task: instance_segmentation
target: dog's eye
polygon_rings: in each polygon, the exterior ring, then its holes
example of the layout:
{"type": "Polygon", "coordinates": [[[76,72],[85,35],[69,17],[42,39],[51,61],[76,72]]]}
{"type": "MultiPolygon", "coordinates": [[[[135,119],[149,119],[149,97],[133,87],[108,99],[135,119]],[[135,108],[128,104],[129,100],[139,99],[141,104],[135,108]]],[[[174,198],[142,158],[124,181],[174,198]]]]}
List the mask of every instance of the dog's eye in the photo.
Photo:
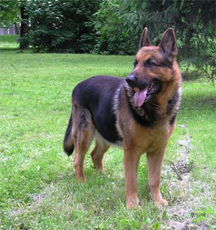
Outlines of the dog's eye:
{"type": "Polygon", "coordinates": [[[144,64],[145,66],[150,67],[156,66],[156,64],[154,60],[148,59],[144,64]]]}

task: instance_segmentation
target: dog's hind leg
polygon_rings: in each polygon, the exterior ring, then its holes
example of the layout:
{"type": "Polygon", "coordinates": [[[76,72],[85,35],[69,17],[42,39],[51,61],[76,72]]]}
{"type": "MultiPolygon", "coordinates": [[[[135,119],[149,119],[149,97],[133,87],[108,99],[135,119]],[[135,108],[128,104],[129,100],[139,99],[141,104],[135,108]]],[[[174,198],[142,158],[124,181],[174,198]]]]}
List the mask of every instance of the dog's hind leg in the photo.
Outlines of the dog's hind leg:
{"type": "Polygon", "coordinates": [[[103,158],[104,154],[108,149],[110,146],[106,143],[105,142],[102,138],[102,137],[99,136],[99,134],[96,134],[96,143],[94,148],[92,152],[91,153],[92,160],[95,168],[100,170],[103,174],[104,173],[103,166],[103,158]]]}
{"type": "Polygon", "coordinates": [[[75,145],[75,154],[74,159],[75,175],[77,179],[77,180],[85,182],[84,165],[84,159],[87,152],[90,146],[94,136],[94,133],[95,129],[92,121],[90,112],[86,109],[82,107],[79,107],[79,109],[74,108],[73,111],[73,122],[74,126],[72,131],[75,145]]]}

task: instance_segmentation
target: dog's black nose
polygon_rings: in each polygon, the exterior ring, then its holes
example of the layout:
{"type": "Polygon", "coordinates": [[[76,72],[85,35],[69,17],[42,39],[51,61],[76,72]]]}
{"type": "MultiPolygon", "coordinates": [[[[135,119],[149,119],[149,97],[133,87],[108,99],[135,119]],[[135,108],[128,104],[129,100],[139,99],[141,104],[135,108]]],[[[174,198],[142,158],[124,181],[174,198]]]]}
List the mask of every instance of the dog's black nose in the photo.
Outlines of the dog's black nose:
{"type": "Polygon", "coordinates": [[[137,76],[136,78],[135,74],[131,73],[133,74],[131,74],[126,77],[126,82],[130,85],[128,86],[135,87],[136,81],[137,83],[137,76]]]}

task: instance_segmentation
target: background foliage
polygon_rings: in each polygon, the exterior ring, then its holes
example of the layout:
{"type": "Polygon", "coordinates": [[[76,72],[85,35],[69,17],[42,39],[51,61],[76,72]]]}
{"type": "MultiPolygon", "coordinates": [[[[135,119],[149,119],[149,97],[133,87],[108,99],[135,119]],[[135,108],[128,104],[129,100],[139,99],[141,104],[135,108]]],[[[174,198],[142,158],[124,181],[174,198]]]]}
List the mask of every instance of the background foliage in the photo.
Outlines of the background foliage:
{"type": "Polygon", "coordinates": [[[119,17],[123,19],[124,24],[130,32],[136,33],[141,33],[142,29],[146,26],[150,29],[151,37],[153,44],[157,44],[164,30],[165,30],[169,27],[173,27],[175,29],[178,40],[179,54],[180,60],[184,60],[195,68],[196,72],[201,73],[205,72],[212,81],[216,73],[216,56],[215,52],[216,48],[216,26],[215,22],[216,10],[216,1],[208,0],[204,1],[200,0],[192,0],[188,1],[182,0],[164,0],[138,1],[120,0],[120,9],[122,12],[119,17]]]}
{"type": "Polygon", "coordinates": [[[94,20],[95,30],[97,34],[97,42],[94,48],[95,53],[110,54],[133,54],[137,51],[138,47],[138,40],[140,35],[138,33],[134,33],[134,31],[128,30],[127,25],[124,25],[124,20],[121,16],[121,12],[120,10],[121,6],[120,1],[116,0],[109,1],[102,1],[99,9],[94,15],[94,20]]]}
{"type": "Polygon", "coordinates": [[[179,55],[179,60],[188,65],[186,71],[190,69],[196,72],[196,76],[205,73],[212,81],[216,74],[216,42],[215,38],[216,34],[215,20],[216,10],[216,1],[208,0],[192,0],[188,1],[182,0],[150,0],[142,1],[138,0],[134,1],[126,0],[92,0],[91,2],[87,0],[28,0],[9,1],[3,0],[0,3],[1,12],[0,19],[5,25],[9,22],[16,22],[23,19],[19,17],[19,12],[17,9],[21,6],[25,8],[25,14],[28,16],[30,24],[29,33],[21,38],[20,43],[28,41],[35,51],[42,52],[100,53],[105,54],[135,54],[137,51],[139,38],[142,31],[145,26],[149,28],[151,40],[153,44],[157,44],[163,33],[168,27],[174,27],[178,39],[179,55]]]}
{"type": "Polygon", "coordinates": [[[93,46],[95,45],[95,33],[93,32],[94,24],[93,26],[92,16],[98,9],[99,4],[97,0],[87,1],[89,0],[81,0],[83,1],[75,0],[72,1],[68,0],[61,1],[63,0],[50,0],[48,1],[40,0],[38,1],[30,1],[27,6],[26,10],[30,16],[31,20],[31,27],[29,35],[29,41],[30,43],[36,51],[57,52],[87,53],[91,51],[93,46]]]}

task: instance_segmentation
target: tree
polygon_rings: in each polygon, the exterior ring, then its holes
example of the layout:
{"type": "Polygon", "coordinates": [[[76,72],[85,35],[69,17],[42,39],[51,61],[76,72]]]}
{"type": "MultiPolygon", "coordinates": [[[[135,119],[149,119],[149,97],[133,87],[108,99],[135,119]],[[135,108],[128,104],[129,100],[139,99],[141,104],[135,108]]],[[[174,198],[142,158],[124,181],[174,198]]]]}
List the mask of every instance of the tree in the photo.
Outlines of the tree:
{"type": "Polygon", "coordinates": [[[26,8],[29,14],[31,19],[31,23],[30,34],[29,40],[35,51],[50,52],[70,52],[77,53],[92,52],[95,42],[95,33],[93,32],[94,26],[92,20],[92,15],[98,10],[100,1],[96,0],[88,1],[90,0],[72,0],[39,0],[35,1],[29,1],[26,8]]]}
{"type": "Polygon", "coordinates": [[[194,66],[198,73],[203,73],[204,71],[211,80],[216,76],[216,56],[215,52],[216,48],[216,43],[215,39],[216,35],[215,24],[216,6],[216,2],[211,0],[192,0],[188,1],[182,0],[154,0],[140,1],[120,0],[120,6],[119,10],[121,11],[120,17],[124,22],[124,26],[135,33],[139,32],[140,33],[145,26],[149,27],[151,37],[154,43],[157,43],[163,31],[169,27],[173,27],[177,34],[179,50],[179,57],[183,60],[187,61],[189,64],[194,66]]]}
{"type": "Polygon", "coordinates": [[[94,18],[95,32],[97,34],[97,38],[95,47],[94,51],[97,53],[108,54],[133,54],[137,51],[138,47],[138,41],[137,43],[139,37],[138,33],[136,34],[132,31],[128,31],[127,25],[124,27],[124,21],[121,17],[120,5],[118,0],[101,1],[99,10],[94,14],[94,18]]]}
{"type": "Polygon", "coordinates": [[[9,0],[11,1],[5,0],[1,0],[0,5],[0,10],[1,8],[0,15],[0,21],[3,26],[9,26],[12,24],[19,24],[21,25],[20,36],[20,48],[23,49],[27,49],[29,45],[27,37],[28,37],[28,32],[29,18],[27,13],[25,9],[27,1],[25,0],[9,0]]]}
{"type": "Polygon", "coordinates": [[[12,24],[16,24],[16,23],[20,22],[19,12],[20,14],[19,7],[19,2],[15,0],[7,1],[9,0],[1,0],[0,3],[0,22],[1,26],[8,26],[12,24]]]}
{"type": "Polygon", "coordinates": [[[28,41],[29,33],[29,17],[28,13],[26,9],[26,1],[21,1],[20,4],[20,13],[21,19],[20,36],[20,49],[28,49],[29,47],[29,39],[28,41]]]}

